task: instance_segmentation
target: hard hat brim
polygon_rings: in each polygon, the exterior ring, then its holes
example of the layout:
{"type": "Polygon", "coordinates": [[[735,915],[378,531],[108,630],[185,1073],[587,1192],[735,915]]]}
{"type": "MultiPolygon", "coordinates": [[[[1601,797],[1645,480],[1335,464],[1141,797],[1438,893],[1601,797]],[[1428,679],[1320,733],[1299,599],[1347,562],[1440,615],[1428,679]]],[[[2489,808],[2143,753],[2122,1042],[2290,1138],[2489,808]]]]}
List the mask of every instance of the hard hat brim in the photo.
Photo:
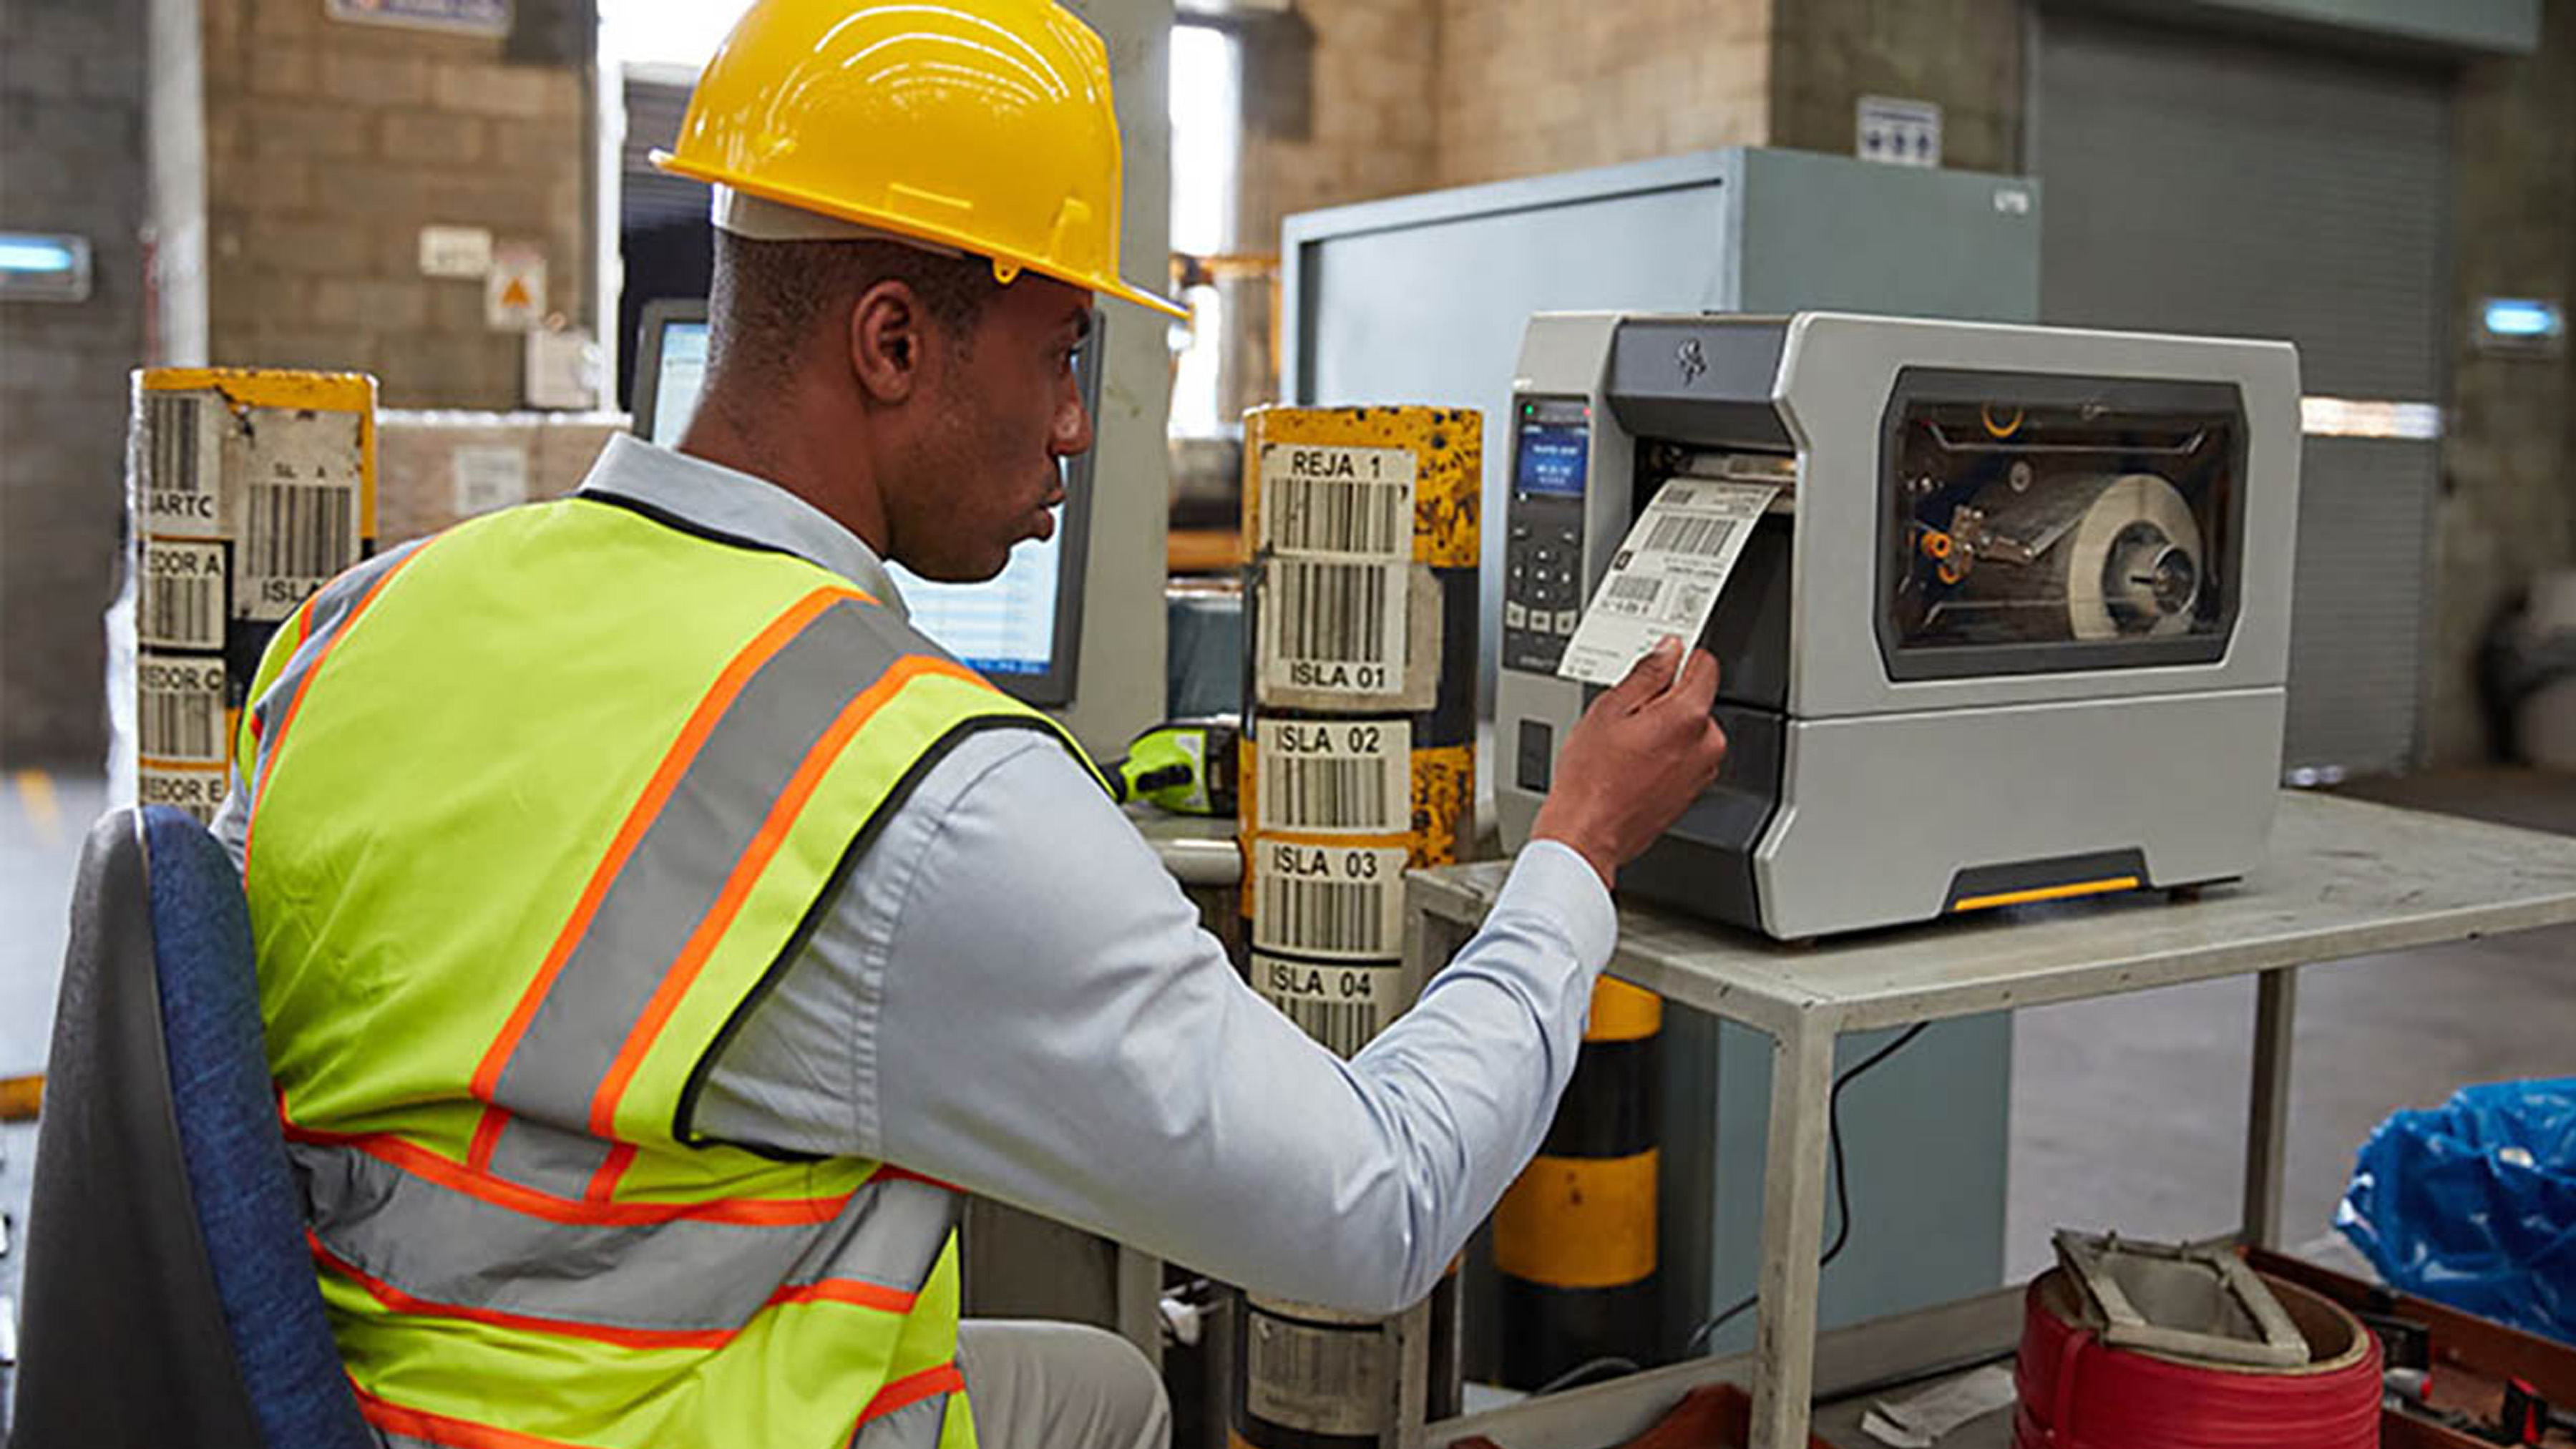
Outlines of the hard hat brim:
{"type": "Polygon", "coordinates": [[[688,179],[727,186],[750,195],[884,231],[916,237],[994,260],[997,266],[1032,271],[1074,286],[1112,296],[1184,321],[1193,315],[1185,306],[1132,285],[1114,275],[1088,275],[1053,265],[1041,258],[998,253],[988,240],[910,217],[859,206],[740,175],[721,168],[697,165],[658,147],[649,153],[650,162],[659,170],[688,179]]]}

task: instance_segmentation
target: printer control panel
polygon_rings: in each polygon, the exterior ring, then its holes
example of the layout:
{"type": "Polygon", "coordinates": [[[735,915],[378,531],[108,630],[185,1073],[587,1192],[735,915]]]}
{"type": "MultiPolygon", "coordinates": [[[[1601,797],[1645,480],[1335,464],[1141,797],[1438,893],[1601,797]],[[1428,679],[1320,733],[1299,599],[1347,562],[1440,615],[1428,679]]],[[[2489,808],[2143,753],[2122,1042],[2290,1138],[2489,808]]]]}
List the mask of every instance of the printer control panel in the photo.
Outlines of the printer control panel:
{"type": "Polygon", "coordinates": [[[1524,397],[1516,400],[1512,485],[1507,509],[1501,664],[1507,668],[1550,675],[1556,670],[1584,609],[1583,535],[1590,438],[1590,411],[1587,399],[1524,397]]]}

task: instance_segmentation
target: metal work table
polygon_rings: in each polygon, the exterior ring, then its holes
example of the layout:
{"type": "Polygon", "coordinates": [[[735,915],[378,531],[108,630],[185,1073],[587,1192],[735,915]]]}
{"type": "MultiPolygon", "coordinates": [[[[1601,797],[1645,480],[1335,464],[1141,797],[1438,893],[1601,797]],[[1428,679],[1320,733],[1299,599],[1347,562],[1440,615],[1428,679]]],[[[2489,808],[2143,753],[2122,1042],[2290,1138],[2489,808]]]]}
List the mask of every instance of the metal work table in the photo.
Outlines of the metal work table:
{"type": "MultiPolygon", "coordinates": [[[[1740,1360],[1755,1398],[1753,1449],[1803,1449],[1820,1386],[1817,1302],[1827,1178],[1828,1101],[1838,1034],[2244,974],[2259,974],[2243,1223],[2248,1240],[2277,1247],[2296,967],[2576,920],[2576,839],[2301,792],[2282,793],[2267,863],[2246,879],[2183,901],[2150,894],[2027,907],[1799,947],[1624,904],[1610,972],[1672,1002],[1762,1029],[1776,1044],[1765,1162],[1758,1345],[1740,1360]]],[[[1407,949],[1419,963],[1444,962],[1483,919],[1509,870],[1507,861],[1416,871],[1409,876],[1407,949]]],[[[1512,1449],[1592,1449],[1624,1438],[1618,1413],[1599,1418],[1609,1437],[1562,1437],[1561,1395],[1478,1416],[1477,1423],[1512,1449]],[[1559,1424],[1555,1433],[1504,1433],[1514,1425],[1559,1424]]],[[[1706,1360],[1577,1392],[1589,1403],[1670,1406],[1685,1386],[1729,1378],[1732,1361],[1706,1360]]],[[[1872,1362],[1885,1357],[1862,1326],[1827,1338],[1872,1362]]],[[[1448,1444],[1464,1420],[1419,1430],[1412,1443],[1448,1444]]]]}

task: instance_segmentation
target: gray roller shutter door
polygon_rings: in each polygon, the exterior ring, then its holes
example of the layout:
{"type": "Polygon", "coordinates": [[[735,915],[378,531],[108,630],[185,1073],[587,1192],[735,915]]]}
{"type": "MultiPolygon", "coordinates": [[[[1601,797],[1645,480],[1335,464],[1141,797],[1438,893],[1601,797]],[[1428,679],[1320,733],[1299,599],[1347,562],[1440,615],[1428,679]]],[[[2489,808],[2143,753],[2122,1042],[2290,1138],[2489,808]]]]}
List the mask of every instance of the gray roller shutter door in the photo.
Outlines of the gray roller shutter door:
{"type": "MultiPolygon", "coordinates": [[[[2451,160],[2449,78],[2437,71],[2049,9],[2040,24],[2031,163],[2043,182],[2042,313],[2052,323],[2287,338],[2299,345],[2309,395],[2435,403],[2445,396],[2451,160]]],[[[2440,464],[2436,442],[2310,438],[2304,455],[2285,764],[2369,773],[2412,763],[2419,738],[2430,602],[2430,526],[2440,464]]]]}
{"type": "Polygon", "coordinates": [[[624,82],[626,125],[620,160],[622,233],[706,217],[709,191],[703,183],[664,173],[650,163],[650,151],[671,148],[676,142],[691,93],[690,85],[646,79],[631,75],[624,82]]]}

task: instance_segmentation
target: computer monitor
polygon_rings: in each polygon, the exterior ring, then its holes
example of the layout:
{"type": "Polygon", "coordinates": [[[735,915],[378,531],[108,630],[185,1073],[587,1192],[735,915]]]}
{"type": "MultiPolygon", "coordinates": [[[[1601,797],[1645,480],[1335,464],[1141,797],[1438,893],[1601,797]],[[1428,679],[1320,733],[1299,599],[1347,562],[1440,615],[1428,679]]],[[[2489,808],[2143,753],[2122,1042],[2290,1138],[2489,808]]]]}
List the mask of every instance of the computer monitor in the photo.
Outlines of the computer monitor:
{"type": "MultiPolygon", "coordinates": [[[[962,585],[927,581],[890,562],[888,567],[916,628],[1023,702],[1044,706],[1069,705],[1075,688],[1092,483],[1091,455],[1085,454],[1064,463],[1066,502],[1058,511],[1056,530],[1049,539],[1018,544],[1000,576],[980,584],[962,585]]],[[[709,344],[705,302],[655,301],[641,313],[633,430],[658,445],[673,446],[684,431],[702,388],[709,344]]],[[[1077,355],[1077,379],[1085,407],[1097,414],[1102,316],[1094,312],[1092,338],[1077,355]]]]}

